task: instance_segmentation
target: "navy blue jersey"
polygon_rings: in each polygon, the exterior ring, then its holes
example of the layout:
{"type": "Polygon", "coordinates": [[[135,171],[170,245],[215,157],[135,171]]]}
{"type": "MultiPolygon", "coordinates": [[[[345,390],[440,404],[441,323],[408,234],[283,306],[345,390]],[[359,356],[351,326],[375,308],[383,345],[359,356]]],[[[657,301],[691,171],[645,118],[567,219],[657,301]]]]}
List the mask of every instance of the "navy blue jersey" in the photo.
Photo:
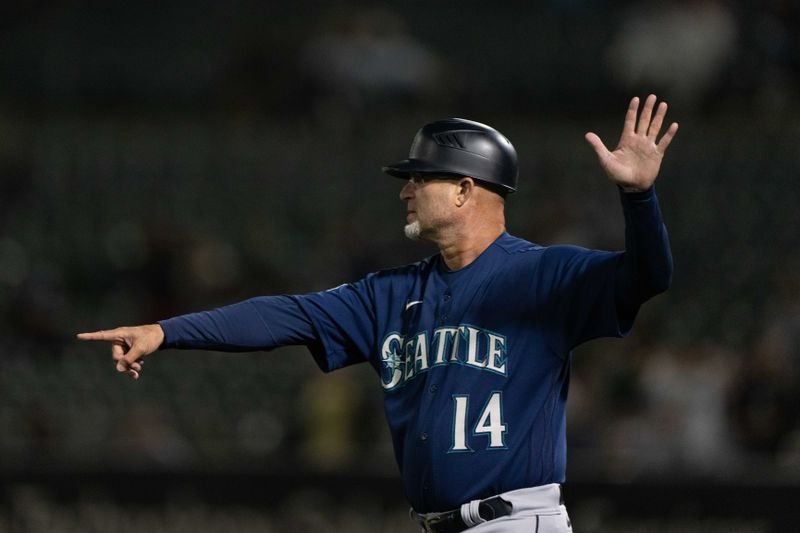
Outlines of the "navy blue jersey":
{"type": "Polygon", "coordinates": [[[618,254],[563,246],[544,248],[504,233],[469,266],[451,273],[439,255],[412,265],[370,275],[364,280],[325,292],[295,297],[310,318],[322,342],[312,352],[322,368],[330,370],[367,360],[378,374],[385,393],[385,410],[406,489],[414,507],[421,512],[454,508],[464,502],[514,489],[564,481],[566,460],[565,413],[571,347],[596,336],[625,334],[631,323],[617,319],[614,283],[618,254]]]}
{"type": "Polygon", "coordinates": [[[655,194],[622,195],[626,218],[626,252],[605,252],[570,246],[542,247],[504,233],[475,260],[460,270],[450,271],[439,254],[414,264],[371,274],[359,281],[308,295],[258,298],[222,309],[163,321],[167,347],[202,347],[228,349],[268,349],[288,343],[307,344],[321,369],[328,371],[367,361],[376,372],[385,393],[385,412],[407,495],[413,507],[420,513],[453,509],[465,502],[520,488],[560,482],[565,480],[566,452],[565,412],[572,348],[594,337],[624,335],[629,331],[640,303],[669,284],[671,257],[655,194]]]}

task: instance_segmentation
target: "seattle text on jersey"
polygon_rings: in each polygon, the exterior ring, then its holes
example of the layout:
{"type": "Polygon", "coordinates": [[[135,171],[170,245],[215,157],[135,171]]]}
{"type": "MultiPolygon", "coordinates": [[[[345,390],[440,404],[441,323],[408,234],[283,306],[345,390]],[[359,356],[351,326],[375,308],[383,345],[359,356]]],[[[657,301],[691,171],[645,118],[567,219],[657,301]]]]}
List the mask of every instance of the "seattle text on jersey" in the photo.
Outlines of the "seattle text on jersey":
{"type": "Polygon", "coordinates": [[[397,332],[387,334],[381,344],[381,360],[383,364],[382,385],[385,391],[397,389],[419,374],[426,372],[432,367],[453,364],[460,364],[480,370],[486,370],[505,376],[507,367],[506,362],[506,337],[498,333],[466,324],[455,326],[443,326],[435,329],[431,332],[423,331],[409,337],[397,332]]]}

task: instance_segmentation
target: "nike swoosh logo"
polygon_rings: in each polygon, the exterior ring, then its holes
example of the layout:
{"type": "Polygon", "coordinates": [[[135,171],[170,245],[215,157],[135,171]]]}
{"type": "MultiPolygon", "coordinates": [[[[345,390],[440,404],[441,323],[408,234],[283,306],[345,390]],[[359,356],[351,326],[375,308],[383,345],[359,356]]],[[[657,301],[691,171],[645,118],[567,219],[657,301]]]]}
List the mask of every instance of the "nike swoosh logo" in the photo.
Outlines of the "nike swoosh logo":
{"type": "Polygon", "coordinates": [[[405,309],[406,311],[410,308],[418,304],[422,303],[422,300],[418,300],[416,301],[410,301],[406,303],[405,309]]]}

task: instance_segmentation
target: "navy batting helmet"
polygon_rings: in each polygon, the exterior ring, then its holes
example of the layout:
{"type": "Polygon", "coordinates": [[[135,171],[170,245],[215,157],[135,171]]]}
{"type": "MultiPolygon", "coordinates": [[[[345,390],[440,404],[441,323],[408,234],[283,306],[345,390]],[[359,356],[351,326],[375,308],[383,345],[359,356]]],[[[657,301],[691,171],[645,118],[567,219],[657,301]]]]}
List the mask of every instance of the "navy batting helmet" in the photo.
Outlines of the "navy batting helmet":
{"type": "Polygon", "coordinates": [[[500,186],[505,191],[512,192],[516,191],[518,176],[518,164],[516,151],[508,139],[496,130],[482,123],[458,118],[450,118],[429,123],[422,127],[415,136],[407,159],[383,167],[383,171],[392,176],[407,179],[413,173],[455,174],[472,177],[477,180],[500,186]]]}

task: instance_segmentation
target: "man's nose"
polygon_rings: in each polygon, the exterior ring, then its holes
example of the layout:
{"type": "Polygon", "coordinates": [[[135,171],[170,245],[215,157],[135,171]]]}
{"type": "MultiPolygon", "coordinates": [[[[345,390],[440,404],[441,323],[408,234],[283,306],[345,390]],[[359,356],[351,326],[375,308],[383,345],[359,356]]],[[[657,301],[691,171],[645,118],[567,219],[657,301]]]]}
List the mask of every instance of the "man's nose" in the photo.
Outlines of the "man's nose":
{"type": "Polygon", "coordinates": [[[408,200],[413,198],[413,192],[414,186],[413,182],[410,180],[408,180],[400,191],[400,199],[404,201],[408,200]]]}

